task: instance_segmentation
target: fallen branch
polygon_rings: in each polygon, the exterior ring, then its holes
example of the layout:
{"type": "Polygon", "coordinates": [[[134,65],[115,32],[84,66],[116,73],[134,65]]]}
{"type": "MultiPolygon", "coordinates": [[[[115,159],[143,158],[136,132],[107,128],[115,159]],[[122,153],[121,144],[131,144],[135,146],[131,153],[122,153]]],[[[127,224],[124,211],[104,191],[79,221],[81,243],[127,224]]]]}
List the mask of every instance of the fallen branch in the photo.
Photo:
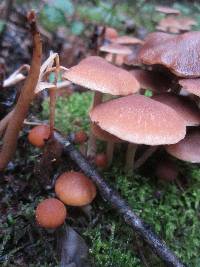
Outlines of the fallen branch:
{"type": "Polygon", "coordinates": [[[56,133],[54,135],[56,139],[63,147],[63,153],[71,158],[87,176],[91,178],[91,180],[95,183],[99,190],[104,200],[110,202],[115,209],[122,215],[126,223],[130,225],[134,231],[136,231],[148,244],[161,259],[165,262],[166,266],[175,267],[186,267],[167,246],[164,241],[163,241],[151,230],[150,226],[141,220],[132,210],[116,191],[111,188],[104,180],[96,170],[85,158],[74,146],[70,141],[70,139],[65,140],[60,134],[56,133]]]}
{"type": "Polygon", "coordinates": [[[34,97],[34,91],[37,84],[40,71],[41,60],[42,52],[42,46],[39,32],[38,32],[35,18],[35,14],[32,10],[29,14],[28,19],[33,37],[33,44],[34,44],[32,60],[30,71],[22,89],[17,103],[13,114],[10,119],[4,136],[2,149],[0,153],[0,170],[3,170],[11,159],[16,149],[17,140],[18,136],[23,124],[24,119],[27,115],[30,104],[34,97]]]}

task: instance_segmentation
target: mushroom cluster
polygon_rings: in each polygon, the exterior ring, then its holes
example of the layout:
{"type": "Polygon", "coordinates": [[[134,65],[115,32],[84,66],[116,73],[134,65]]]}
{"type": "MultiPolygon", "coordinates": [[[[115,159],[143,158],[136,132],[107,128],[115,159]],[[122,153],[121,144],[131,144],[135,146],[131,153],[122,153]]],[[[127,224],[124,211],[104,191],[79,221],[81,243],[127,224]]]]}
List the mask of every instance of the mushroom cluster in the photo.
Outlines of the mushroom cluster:
{"type": "Polygon", "coordinates": [[[159,23],[156,28],[157,30],[170,33],[180,33],[190,31],[192,26],[196,25],[197,24],[195,20],[193,18],[185,17],[181,16],[181,12],[179,10],[172,8],[164,6],[156,6],[155,10],[166,15],[165,16],[165,17],[161,19],[159,23]]]}
{"type": "MultiPolygon", "coordinates": [[[[134,165],[134,161],[137,145],[146,145],[151,147],[144,152],[143,158],[136,158],[135,166],[138,167],[151,155],[151,151],[155,151],[158,146],[164,145],[167,151],[171,148],[187,141],[193,128],[199,129],[200,121],[200,114],[198,104],[200,78],[199,49],[199,44],[198,40],[200,36],[200,32],[192,32],[175,35],[167,33],[156,32],[148,35],[144,41],[131,36],[118,36],[117,34],[111,38],[104,37],[110,40],[100,47],[101,53],[108,53],[105,59],[98,56],[91,56],[83,60],[77,65],[71,68],[64,73],[63,77],[71,82],[95,91],[94,101],[89,114],[91,122],[91,132],[89,137],[87,155],[95,162],[101,162],[100,165],[105,167],[104,161],[109,166],[112,162],[114,147],[115,143],[127,144],[127,148],[125,169],[132,172],[134,165]],[[134,45],[139,46],[139,51],[136,57],[138,65],[134,65],[129,64],[129,71],[124,69],[124,64],[118,64],[117,56],[130,56],[134,45]],[[107,142],[107,147],[106,158],[104,153],[95,160],[96,150],[96,139],[102,140],[107,142]],[[146,96],[147,90],[151,90],[151,97],[146,96]],[[182,95],[184,89],[187,94],[182,95]],[[112,62],[108,63],[106,59],[112,62]]],[[[173,14],[178,17],[180,12],[176,10],[159,7],[157,10],[166,14],[173,14]]]]}
{"type": "Polygon", "coordinates": [[[55,184],[55,192],[58,199],[52,198],[46,199],[39,203],[36,209],[35,215],[37,223],[42,227],[51,229],[56,228],[60,226],[64,223],[68,213],[65,205],[69,206],[73,206],[80,207],[85,206],[89,204],[93,201],[96,196],[96,188],[94,184],[88,177],[81,173],[72,171],[70,172],[65,172],[58,177],[55,184]]]}

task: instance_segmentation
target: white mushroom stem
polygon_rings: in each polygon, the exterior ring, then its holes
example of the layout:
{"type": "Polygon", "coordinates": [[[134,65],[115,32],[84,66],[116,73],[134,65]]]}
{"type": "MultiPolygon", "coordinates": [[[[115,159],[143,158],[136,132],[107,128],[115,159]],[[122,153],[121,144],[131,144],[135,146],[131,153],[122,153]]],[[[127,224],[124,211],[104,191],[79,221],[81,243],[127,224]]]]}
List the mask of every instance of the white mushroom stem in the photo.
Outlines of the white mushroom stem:
{"type": "Polygon", "coordinates": [[[138,159],[137,160],[134,165],[134,169],[136,169],[142,166],[146,161],[158,148],[158,146],[150,146],[150,147],[146,149],[146,150],[140,158],[138,159]]]}
{"type": "Polygon", "coordinates": [[[131,174],[133,171],[134,167],[134,163],[135,155],[137,148],[137,144],[131,143],[129,143],[128,146],[126,154],[126,158],[125,169],[126,172],[131,174]]]}
{"type": "MultiPolygon", "coordinates": [[[[96,138],[92,132],[92,129],[91,131],[90,129],[89,139],[88,137],[88,142],[87,155],[89,158],[93,158],[95,156],[97,148],[96,147],[96,138]]],[[[95,91],[93,101],[92,108],[93,108],[102,102],[102,100],[103,94],[101,92],[97,91],[95,91]]],[[[91,129],[91,127],[89,128],[91,129]]]]}
{"type": "Polygon", "coordinates": [[[117,54],[112,54],[112,64],[116,65],[117,54]]]}
{"type": "Polygon", "coordinates": [[[112,162],[113,158],[114,146],[114,142],[110,141],[107,142],[106,153],[108,164],[108,166],[110,166],[112,162]]]}

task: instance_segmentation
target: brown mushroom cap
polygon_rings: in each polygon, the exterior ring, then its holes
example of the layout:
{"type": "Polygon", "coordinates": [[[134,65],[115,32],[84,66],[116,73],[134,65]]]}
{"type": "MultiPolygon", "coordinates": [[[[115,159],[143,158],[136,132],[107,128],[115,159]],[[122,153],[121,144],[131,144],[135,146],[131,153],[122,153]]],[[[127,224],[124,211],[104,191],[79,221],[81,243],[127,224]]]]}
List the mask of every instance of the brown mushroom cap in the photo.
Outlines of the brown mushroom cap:
{"type": "Polygon", "coordinates": [[[56,180],[55,189],[56,194],[61,201],[66,204],[72,206],[83,206],[88,204],[92,202],[96,195],[96,188],[92,181],[86,176],[84,174],[77,172],[71,171],[73,172],[66,172],[64,173],[56,180]]]}
{"type": "Polygon", "coordinates": [[[187,133],[186,137],[182,140],[176,144],[167,146],[165,146],[166,151],[171,155],[181,160],[193,163],[200,163],[200,129],[193,129],[191,132],[187,133]]]}
{"type": "Polygon", "coordinates": [[[170,7],[164,6],[156,6],[155,10],[161,13],[168,14],[180,15],[180,11],[176,9],[170,7]]]}
{"type": "Polygon", "coordinates": [[[96,123],[91,123],[91,130],[95,137],[99,139],[104,141],[108,141],[109,143],[109,141],[117,143],[122,142],[124,141],[115,136],[111,134],[106,131],[102,130],[96,123]]]}
{"type": "Polygon", "coordinates": [[[171,83],[171,80],[161,73],[156,72],[152,71],[143,70],[139,69],[134,69],[136,70],[131,70],[130,73],[137,79],[140,84],[140,87],[143,89],[150,89],[156,92],[160,92],[167,91],[171,86],[170,81],[171,83]]]}
{"type": "Polygon", "coordinates": [[[56,228],[63,224],[67,215],[66,207],[65,206],[62,202],[57,199],[53,198],[43,200],[41,203],[40,202],[36,209],[36,220],[40,226],[47,228],[56,228]]]}
{"type": "Polygon", "coordinates": [[[96,123],[104,130],[120,138],[120,139],[139,144],[156,145],[176,143],[177,142],[184,138],[186,129],[184,120],[171,108],[163,104],[142,95],[130,95],[132,96],[123,97],[103,103],[95,107],[90,113],[91,120],[96,123]]]}
{"type": "Polygon", "coordinates": [[[110,27],[106,27],[105,32],[105,37],[106,39],[111,40],[117,37],[118,37],[118,33],[117,33],[116,29],[110,27]]]}
{"type": "Polygon", "coordinates": [[[189,126],[196,126],[200,125],[200,114],[199,110],[193,101],[192,101],[185,96],[180,96],[170,93],[162,93],[164,94],[159,94],[152,97],[153,99],[169,106],[175,110],[186,122],[186,125],[189,126]]]}
{"type": "Polygon", "coordinates": [[[162,180],[169,181],[173,181],[177,178],[179,171],[177,166],[173,161],[168,159],[169,160],[166,160],[159,162],[157,166],[155,171],[156,177],[162,180]]]}
{"type": "Polygon", "coordinates": [[[188,92],[200,97],[200,79],[181,79],[180,81],[179,79],[179,83],[183,88],[184,89],[188,91],[188,92]]]}
{"type": "Polygon", "coordinates": [[[130,55],[132,52],[133,51],[129,48],[125,46],[115,43],[111,43],[111,44],[104,45],[100,47],[100,51],[102,52],[113,53],[111,54],[126,55],[130,55]]]}
{"type": "Polygon", "coordinates": [[[35,146],[40,148],[44,146],[45,144],[45,140],[47,140],[49,138],[50,134],[50,127],[47,125],[38,125],[31,129],[31,130],[28,135],[28,139],[31,144],[35,146]]]}
{"type": "Polygon", "coordinates": [[[76,84],[86,87],[92,90],[99,91],[103,93],[107,93],[113,95],[126,95],[134,93],[139,90],[139,84],[135,78],[128,72],[113,65],[109,63],[105,60],[99,57],[92,56],[83,60],[77,65],[71,68],[66,72],[64,74],[64,78],[69,80],[76,84]]]}
{"type": "Polygon", "coordinates": [[[118,37],[114,40],[115,43],[125,45],[129,45],[142,44],[145,42],[135,37],[129,36],[120,36],[118,37]]]}
{"type": "Polygon", "coordinates": [[[200,44],[200,31],[196,31],[177,35],[173,35],[161,33],[151,33],[147,38],[145,43],[142,47],[139,54],[139,58],[141,63],[149,65],[159,64],[164,66],[176,75],[180,77],[196,77],[200,76],[200,63],[199,59],[200,49],[199,42],[200,44]],[[160,40],[158,39],[160,35],[160,40]]]}
{"type": "Polygon", "coordinates": [[[193,25],[196,25],[196,21],[193,20],[193,19],[186,17],[181,17],[169,16],[165,18],[164,18],[161,20],[156,28],[158,30],[160,30],[172,33],[178,33],[182,31],[189,31],[193,25]]]}

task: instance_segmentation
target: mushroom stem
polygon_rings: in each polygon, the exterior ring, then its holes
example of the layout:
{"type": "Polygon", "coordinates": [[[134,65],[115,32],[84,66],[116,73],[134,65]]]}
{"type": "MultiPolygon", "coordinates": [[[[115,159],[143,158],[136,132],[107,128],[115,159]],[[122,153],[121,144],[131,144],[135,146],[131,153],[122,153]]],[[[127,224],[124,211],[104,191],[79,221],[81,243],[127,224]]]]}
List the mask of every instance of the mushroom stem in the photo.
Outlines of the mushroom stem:
{"type": "Polygon", "coordinates": [[[116,65],[117,54],[112,54],[112,64],[116,65]]]}
{"type": "Polygon", "coordinates": [[[59,62],[59,58],[60,57],[56,56],[55,61],[56,61],[55,76],[54,81],[55,87],[50,89],[50,136],[54,135],[53,134],[55,123],[55,116],[56,100],[56,95],[57,85],[59,70],[60,66],[59,62]]]}
{"type": "MultiPolygon", "coordinates": [[[[96,152],[96,138],[92,132],[92,130],[91,130],[90,131],[90,132],[89,136],[88,141],[87,156],[91,158],[93,158],[95,156],[96,152]]],[[[95,91],[93,101],[92,108],[93,108],[102,102],[102,100],[103,94],[101,92],[95,91]]],[[[90,125],[90,129],[92,128],[91,127],[90,125]]]]}
{"type": "Polygon", "coordinates": [[[108,166],[110,166],[112,162],[113,158],[114,146],[114,142],[110,141],[107,142],[106,153],[108,164],[108,166]]]}
{"type": "Polygon", "coordinates": [[[133,143],[129,143],[128,146],[126,154],[126,158],[125,169],[126,172],[131,174],[132,173],[134,168],[134,164],[135,154],[137,149],[137,145],[133,143]]]}
{"type": "Polygon", "coordinates": [[[134,169],[136,169],[142,166],[146,161],[158,148],[158,146],[149,146],[151,147],[147,148],[143,155],[135,162],[134,169]]]}

